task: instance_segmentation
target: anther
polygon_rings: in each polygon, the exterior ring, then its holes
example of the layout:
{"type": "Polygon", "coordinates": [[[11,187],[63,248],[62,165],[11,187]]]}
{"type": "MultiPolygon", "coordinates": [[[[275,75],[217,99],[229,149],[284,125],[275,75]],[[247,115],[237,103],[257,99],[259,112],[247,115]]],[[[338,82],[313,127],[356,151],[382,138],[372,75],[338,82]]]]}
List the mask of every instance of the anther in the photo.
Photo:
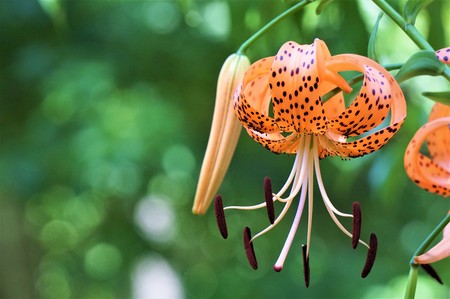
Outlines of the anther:
{"type": "Polygon", "coordinates": [[[310,278],[310,269],[309,260],[309,256],[307,256],[307,245],[305,244],[302,245],[303,264],[303,270],[305,285],[308,289],[309,286],[310,278]]]}
{"type": "Polygon", "coordinates": [[[227,240],[228,234],[227,227],[224,210],[222,198],[220,194],[219,194],[215,196],[214,205],[214,209],[216,217],[217,224],[220,232],[223,238],[227,240]]]}
{"type": "Polygon", "coordinates": [[[361,213],[361,208],[359,202],[354,202],[352,206],[353,212],[352,233],[352,247],[354,250],[357,246],[359,242],[361,230],[361,220],[362,222],[361,213]]]}
{"type": "Polygon", "coordinates": [[[256,270],[258,266],[254,249],[253,244],[251,241],[251,232],[249,227],[245,227],[243,230],[243,237],[244,247],[246,252],[246,256],[252,268],[256,270]]]}
{"type": "Polygon", "coordinates": [[[270,223],[274,225],[275,215],[273,201],[273,197],[271,180],[269,177],[265,177],[264,182],[264,188],[266,207],[270,223]]]}
{"type": "Polygon", "coordinates": [[[360,277],[364,278],[369,274],[374,264],[376,257],[378,243],[376,235],[373,232],[370,236],[369,250],[368,251],[365,264],[360,277]]]}
{"type": "Polygon", "coordinates": [[[440,277],[432,266],[428,264],[421,264],[421,267],[433,278],[442,285],[443,283],[443,282],[440,277]]]}

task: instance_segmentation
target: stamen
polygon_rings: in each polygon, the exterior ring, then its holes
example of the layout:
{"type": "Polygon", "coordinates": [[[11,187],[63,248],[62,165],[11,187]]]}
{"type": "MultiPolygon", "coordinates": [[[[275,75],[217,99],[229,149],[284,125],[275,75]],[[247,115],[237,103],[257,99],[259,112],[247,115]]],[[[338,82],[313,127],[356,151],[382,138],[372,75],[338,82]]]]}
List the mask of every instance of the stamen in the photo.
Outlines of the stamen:
{"type": "Polygon", "coordinates": [[[318,144],[317,137],[314,136],[313,142],[314,162],[316,177],[317,182],[323,199],[326,206],[327,206],[336,214],[343,217],[352,217],[352,215],[344,213],[341,212],[334,207],[329,198],[325,190],[322,179],[321,174],[319,161],[318,152],[319,154],[318,148],[318,144]]]}
{"type": "MultiPolygon", "coordinates": [[[[274,266],[274,270],[278,272],[282,270],[284,263],[294,238],[299,225],[303,210],[306,198],[307,190],[308,192],[307,183],[308,179],[305,175],[301,184],[301,191],[300,198],[297,210],[294,219],[287,237],[280,254],[274,266]]],[[[308,168],[308,164],[303,167],[308,168]]]]}
{"type": "Polygon", "coordinates": [[[430,264],[421,264],[421,267],[433,278],[442,285],[443,285],[443,282],[440,277],[435,270],[430,264]]]}
{"type": "Polygon", "coordinates": [[[252,268],[256,270],[258,266],[254,249],[253,244],[251,240],[251,232],[249,227],[245,227],[243,230],[243,237],[244,247],[246,252],[246,256],[252,268]]]}
{"type": "MultiPolygon", "coordinates": [[[[279,193],[274,196],[277,198],[275,199],[285,203],[285,205],[280,213],[275,220],[273,224],[270,225],[263,230],[256,234],[252,239],[252,241],[258,237],[264,234],[272,229],[278,224],[288,211],[293,199],[298,193],[303,185],[307,169],[308,160],[309,154],[308,156],[309,151],[303,150],[300,148],[298,149],[299,153],[296,155],[300,156],[299,152],[306,152],[302,154],[302,163],[295,168],[295,173],[291,190],[288,197],[285,199],[278,197],[279,193]]],[[[310,138],[302,138],[307,140],[304,148],[309,148],[310,141],[309,143],[310,138]]],[[[260,205],[265,206],[265,202],[260,205]]]]}
{"type": "Polygon", "coordinates": [[[227,240],[228,234],[226,220],[223,205],[222,197],[218,194],[215,198],[214,203],[214,209],[216,217],[217,224],[220,232],[223,238],[227,240]]]}
{"type": "MultiPolygon", "coordinates": [[[[314,182],[314,169],[313,165],[314,161],[313,159],[313,155],[310,151],[309,175],[308,176],[308,191],[309,189],[308,196],[308,216],[307,237],[307,243],[305,244],[308,244],[307,249],[307,256],[309,256],[309,252],[311,245],[311,233],[312,229],[313,211],[314,196],[313,192],[314,188],[313,184],[314,182]]],[[[312,151],[315,149],[313,148],[310,150],[312,151]]]]}
{"type": "Polygon", "coordinates": [[[353,212],[352,233],[352,246],[354,250],[357,246],[359,242],[361,230],[361,221],[362,223],[361,214],[361,208],[359,202],[354,202],[352,206],[353,212]]]}
{"type": "Polygon", "coordinates": [[[378,243],[376,235],[373,232],[370,236],[370,240],[369,244],[370,246],[367,255],[365,264],[360,277],[364,278],[369,274],[372,268],[375,261],[377,251],[378,243]]]}
{"type": "Polygon", "coordinates": [[[307,254],[308,248],[309,247],[305,244],[302,245],[303,263],[303,269],[305,285],[308,289],[309,286],[310,280],[310,272],[309,255],[307,254]]]}
{"type": "Polygon", "coordinates": [[[285,184],[282,188],[275,196],[278,199],[286,192],[288,188],[291,184],[293,179],[294,179],[296,172],[297,174],[298,164],[302,161],[303,151],[304,145],[305,141],[303,140],[306,138],[301,138],[300,141],[295,159],[294,164],[287,180],[285,184]]]}
{"type": "Polygon", "coordinates": [[[270,223],[274,225],[275,216],[273,200],[272,186],[270,177],[265,177],[264,182],[264,188],[266,207],[270,223]]]}

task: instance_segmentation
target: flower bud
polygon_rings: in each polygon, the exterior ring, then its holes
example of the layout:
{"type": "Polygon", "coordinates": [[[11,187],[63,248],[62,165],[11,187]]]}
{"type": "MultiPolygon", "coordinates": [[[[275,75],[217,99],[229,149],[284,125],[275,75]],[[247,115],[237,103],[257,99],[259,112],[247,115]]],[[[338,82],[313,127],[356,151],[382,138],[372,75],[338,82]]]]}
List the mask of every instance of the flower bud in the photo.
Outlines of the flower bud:
{"type": "Polygon", "coordinates": [[[204,214],[211,203],[221,184],[231,161],[241,130],[241,124],[235,116],[233,108],[233,95],[238,86],[241,82],[246,71],[250,65],[250,61],[246,56],[239,54],[232,54],[226,60],[220,72],[217,86],[216,99],[211,129],[208,143],[201,169],[192,211],[195,214],[204,214]]]}

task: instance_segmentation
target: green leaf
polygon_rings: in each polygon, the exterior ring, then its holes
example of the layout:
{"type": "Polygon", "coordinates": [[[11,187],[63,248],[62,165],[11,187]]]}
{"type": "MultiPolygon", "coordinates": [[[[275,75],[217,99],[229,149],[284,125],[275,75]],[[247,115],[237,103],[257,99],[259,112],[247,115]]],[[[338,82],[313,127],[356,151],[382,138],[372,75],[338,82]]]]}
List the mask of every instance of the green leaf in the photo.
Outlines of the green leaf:
{"type": "Polygon", "coordinates": [[[66,26],[66,16],[62,6],[61,0],[38,0],[39,3],[44,12],[50,17],[57,28],[63,30],[66,26]]]}
{"type": "Polygon", "coordinates": [[[383,12],[380,12],[375,23],[369,39],[368,48],[368,57],[375,61],[378,61],[375,49],[375,45],[376,37],[378,29],[379,23],[383,15],[383,12]]]}
{"type": "Polygon", "coordinates": [[[417,52],[410,57],[396,75],[395,77],[398,82],[402,82],[407,80],[413,77],[424,75],[437,76],[442,74],[445,69],[445,65],[436,58],[435,52],[428,50],[423,50],[417,52]]]}
{"type": "Polygon", "coordinates": [[[409,0],[405,3],[404,10],[404,17],[407,24],[414,24],[417,16],[421,9],[422,9],[433,1],[434,0],[409,0]]]}
{"type": "Polygon", "coordinates": [[[450,91],[447,91],[443,92],[423,92],[422,95],[436,102],[438,102],[446,105],[450,105],[450,91]]]}

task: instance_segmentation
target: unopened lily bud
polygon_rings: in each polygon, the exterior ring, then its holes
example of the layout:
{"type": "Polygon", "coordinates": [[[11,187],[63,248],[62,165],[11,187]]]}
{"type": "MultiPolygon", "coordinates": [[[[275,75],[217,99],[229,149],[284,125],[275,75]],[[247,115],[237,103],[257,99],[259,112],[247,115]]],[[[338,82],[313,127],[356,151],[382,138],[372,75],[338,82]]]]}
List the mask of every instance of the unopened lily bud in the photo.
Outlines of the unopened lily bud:
{"type": "Polygon", "coordinates": [[[220,72],[217,86],[216,99],[211,129],[208,143],[201,169],[192,211],[195,214],[204,214],[210,205],[222,182],[231,161],[241,130],[242,125],[236,117],[233,108],[233,96],[235,91],[241,82],[246,71],[250,65],[250,61],[245,55],[237,54],[232,54],[226,60],[220,72]]]}

